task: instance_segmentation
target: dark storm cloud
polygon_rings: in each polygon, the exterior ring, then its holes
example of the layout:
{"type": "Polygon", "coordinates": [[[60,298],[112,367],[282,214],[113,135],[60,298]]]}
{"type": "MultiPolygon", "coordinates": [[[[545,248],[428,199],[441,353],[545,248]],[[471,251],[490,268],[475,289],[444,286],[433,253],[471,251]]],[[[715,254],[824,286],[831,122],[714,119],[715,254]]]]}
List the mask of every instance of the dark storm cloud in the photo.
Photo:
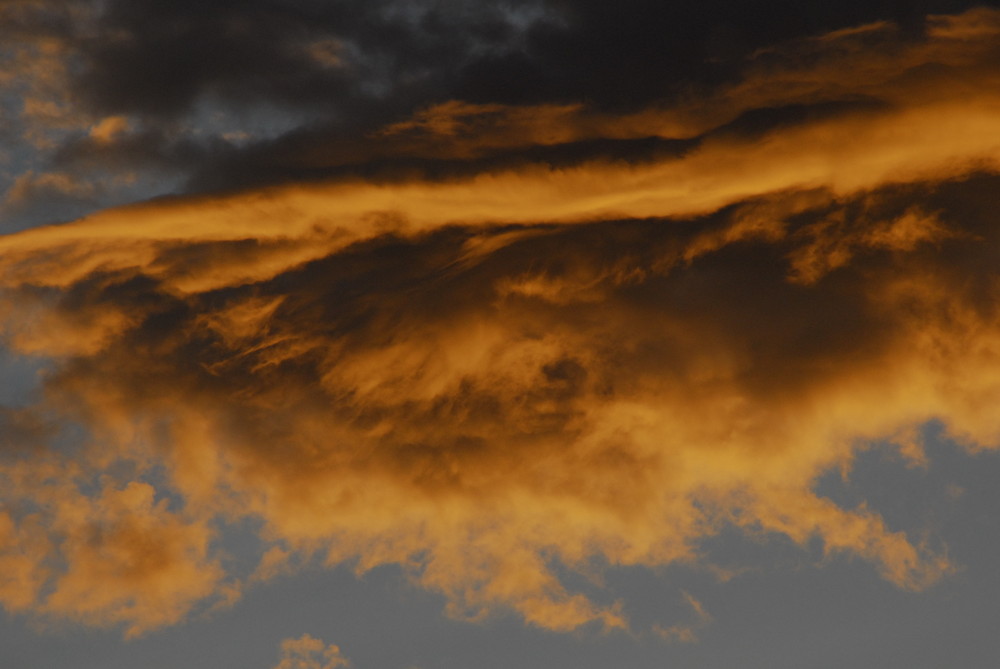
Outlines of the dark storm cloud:
{"type": "Polygon", "coordinates": [[[20,0],[0,6],[0,27],[7,66],[0,83],[11,95],[8,114],[15,157],[30,150],[16,146],[24,139],[36,153],[31,166],[37,172],[75,171],[81,178],[106,181],[124,193],[137,172],[183,178],[190,171],[239,152],[239,147],[267,143],[285,133],[315,126],[327,128],[320,134],[335,139],[354,136],[410,113],[433,99],[449,99],[448,89],[458,70],[483,54],[521,49],[525,31],[537,23],[554,19],[538,3],[391,2],[100,2],[63,3],[56,0],[20,0]],[[128,118],[130,130],[81,161],[88,148],[86,133],[110,118],[128,118]]]}
{"type": "Polygon", "coordinates": [[[412,89],[424,96],[440,94],[442,85],[478,52],[516,48],[517,30],[509,17],[525,11],[532,18],[532,4],[519,2],[496,5],[455,2],[279,2],[255,0],[248,2],[110,2],[101,19],[101,34],[81,45],[86,67],[75,83],[84,99],[107,114],[137,113],[173,117],[187,111],[201,95],[214,95],[239,102],[316,107],[327,113],[350,111],[367,99],[366,111],[375,112],[377,101],[398,112],[398,105],[412,102],[412,89]]]}
{"type": "MultiPolygon", "coordinates": [[[[4,4],[0,29],[14,47],[8,85],[24,94],[20,134],[43,146],[44,163],[30,166],[35,173],[68,173],[78,181],[98,182],[110,200],[182,190],[201,191],[304,179],[356,177],[393,179],[418,173],[437,178],[539,159],[556,165],[596,155],[631,160],[662,149],[655,139],[692,139],[655,126],[627,137],[609,137],[598,131],[551,142],[489,147],[487,162],[477,165],[456,164],[440,134],[419,145],[380,135],[381,130],[458,100],[472,108],[519,104],[523,109],[580,105],[584,113],[621,115],[661,107],[675,107],[743,79],[748,57],[774,43],[878,21],[896,22],[896,45],[917,44],[925,37],[927,14],[956,12],[973,5],[963,2],[805,4],[788,2],[659,3],[637,0],[611,5],[601,2],[344,2],[277,0],[200,3],[151,0],[69,3],[47,0],[21,0],[4,4]],[[86,133],[110,118],[129,119],[128,131],[98,147],[86,133]]],[[[717,122],[735,133],[822,112],[824,105],[884,105],[876,93],[866,99],[760,100],[717,122]]],[[[709,124],[694,135],[714,130],[709,124]]]]}
{"type": "Polygon", "coordinates": [[[792,3],[791,7],[758,3],[718,4],[714,13],[670,3],[621,8],[582,3],[550,6],[558,20],[540,22],[526,32],[522,48],[472,57],[457,77],[391,111],[390,116],[410,118],[375,129],[389,107],[366,117],[371,124],[362,128],[333,121],[321,127],[304,127],[276,140],[224,153],[193,175],[190,185],[197,190],[291,180],[355,177],[383,180],[420,176],[440,178],[530,162],[544,162],[555,166],[595,158],[635,161],[681,153],[720,135],[748,136],[821,118],[891,109],[901,101],[890,93],[926,81],[965,76],[945,54],[920,52],[934,24],[914,6],[887,8],[868,3],[816,10],[792,3]],[[729,59],[712,58],[707,51],[721,25],[738,25],[746,39],[733,41],[729,59]],[[823,30],[854,26],[861,21],[873,21],[856,35],[831,36],[838,46],[809,39],[823,30]],[[849,58],[850,53],[876,55],[890,62],[892,71],[879,72],[849,58]],[[845,50],[837,73],[820,71],[838,47],[845,50]],[[783,70],[790,75],[784,92],[776,87],[773,74],[783,70]],[[776,49],[764,49],[777,37],[803,37],[776,49]],[[662,119],[690,104],[684,119],[662,119]],[[700,109],[690,103],[713,100],[700,109]],[[762,90],[751,91],[755,78],[762,90]],[[469,90],[471,79],[481,90],[469,90]],[[647,59],[644,48],[657,56],[647,59]]]}
{"type": "Polygon", "coordinates": [[[603,108],[632,109],[709,84],[717,85],[740,74],[743,59],[761,47],[795,38],[883,20],[898,23],[917,36],[928,13],[956,13],[966,8],[989,3],[967,2],[899,2],[893,1],[820,3],[773,0],[758,2],[711,0],[704,2],[657,2],[653,0],[629,0],[611,4],[599,0],[567,1],[551,3],[565,19],[561,25],[542,25],[531,33],[528,52],[481,58],[467,69],[454,97],[472,101],[522,104],[549,101],[587,101],[603,108]]]}
{"type": "Polygon", "coordinates": [[[148,0],[79,3],[97,12],[90,26],[75,25],[67,2],[10,2],[4,29],[19,35],[45,33],[66,40],[79,54],[71,85],[87,108],[105,115],[137,113],[157,117],[174,117],[188,111],[201,95],[215,95],[241,102],[316,106],[326,112],[348,109],[362,99],[382,118],[448,99],[501,103],[588,102],[599,107],[634,108],[668,97],[696,84],[716,84],[740,74],[743,59],[755,49],[794,38],[877,21],[893,21],[919,37],[926,14],[957,12],[983,3],[943,0],[919,2],[853,2],[819,5],[772,0],[752,3],[717,0],[696,4],[630,0],[612,6],[603,2],[509,2],[498,4],[467,2],[317,2],[306,0],[266,0],[203,2],[148,0]],[[375,100],[390,111],[376,112],[375,100]]]}

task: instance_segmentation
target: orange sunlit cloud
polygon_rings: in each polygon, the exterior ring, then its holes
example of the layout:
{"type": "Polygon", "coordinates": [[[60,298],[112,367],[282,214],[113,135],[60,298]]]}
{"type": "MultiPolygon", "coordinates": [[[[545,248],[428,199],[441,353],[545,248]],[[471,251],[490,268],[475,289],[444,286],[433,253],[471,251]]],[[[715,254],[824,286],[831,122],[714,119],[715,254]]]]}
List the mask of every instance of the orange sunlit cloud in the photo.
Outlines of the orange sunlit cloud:
{"type": "MultiPolygon", "coordinates": [[[[984,10],[936,20],[923,43],[876,51],[867,81],[889,82],[879,109],[848,109],[755,133],[711,133],[685,154],[636,163],[597,158],[567,167],[527,164],[442,180],[334,181],[149,202],[0,238],[0,314],[7,341],[18,352],[51,360],[37,404],[8,419],[26,427],[54,419],[66,433],[3,451],[2,568],[0,599],[9,610],[123,627],[131,635],[181,620],[194,610],[233,601],[246,583],[274,576],[311,560],[365,570],[397,563],[418,583],[447,597],[449,614],[474,620],[508,608],[543,629],[628,628],[628,603],[577,592],[560,575],[567,570],[585,575],[602,566],[692,564],[707,559],[701,544],[727,527],[783,536],[802,546],[819,537],[827,552],[861,556],[899,587],[921,589],[954,569],[942,548],[894,529],[872,509],[841,507],[814,492],[816,479],[875,441],[893,442],[909,462],[922,462],[914,428],[936,419],[971,449],[1000,445],[1000,421],[986,409],[1000,400],[1000,314],[996,307],[998,248],[987,195],[1000,181],[1000,99],[984,61],[998,33],[997,13],[984,10]],[[250,520],[259,525],[260,552],[250,574],[239,573],[215,542],[227,528],[250,520]],[[959,83],[920,71],[927,62],[944,62],[964,74],[959,83]]],[[[459,137],[452,154],[467,158],[462,115],[490,112],[499,118],[477,126],[477,148],[542,143],[535,122],[565,129],[551,141],[641,136],[661,119],[667,135],[700,104],[619,118],[568,108],[527,110],[454,104],[385,130],[389,143],[416,130],[459,137]]],[[[873,85],[852,85],[844,70],[862,60],[858,45],[892,36],[890,26],[874,25],[787,47],[818,53],[809,71],[783,64],[754,67],[743,81],[704,98],[718,125],[760,106],[872,94],[873,85]]],[[[298,653],[320,653],[317,666],[343,666],[336,647],[305,637],[286,647],[282,668],[298,653]]],[[[662,637],[688,641],[711,616],[688,594],[697,625],[657,627],[662,637]]],[[[125,125],[117,120],[97,126],[109,142],[125,125]]]]}
{"type": "Polygon", "coordinates": [[[343,656],[338,646],[333,644],[327,645],[323,641],[305,633],[302,637],[295,639],[284,639],[281,644],[281,660],[273,669],[334,669],[351,666],[351,662],[343,656]]]}

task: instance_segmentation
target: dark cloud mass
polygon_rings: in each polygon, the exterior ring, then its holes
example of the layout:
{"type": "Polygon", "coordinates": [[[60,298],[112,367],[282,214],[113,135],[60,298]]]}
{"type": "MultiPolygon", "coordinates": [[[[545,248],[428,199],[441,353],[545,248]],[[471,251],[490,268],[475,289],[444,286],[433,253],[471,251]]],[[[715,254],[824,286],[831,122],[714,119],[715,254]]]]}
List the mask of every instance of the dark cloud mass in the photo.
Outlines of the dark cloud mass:
{"type": "MultiPolygon", "coordinates": [[[[21,0],[0,5],[11,69],[0,81],[16,132],[3,207],[10,229],[64,216],[52,206],[80,206],[89,216],[0,236],[0,330],[10,351],[47,361],[34,398],[0,412],[0,603],[13,613],[119,627],[132,636],[233,604],[254,584],[309,564],[400,565],[415,583],[445,596],[450,615],[477,620],[505,609],[544,629],[630,628],[629,604],[607,590],[574,588],[574,579],[614,566],[716,565],[706,541],[730,528],[863,558],[898,587],[921,590],[957,569],[934,535],[909,536],[864,505],[844,509],[816,491],[817,479],[880,442],[910,466],[929,466],[916,430],[931,420],[971,451],[999,446],[1000,338],[997,207],[1000,190],[1000,10],[958,2],[884,3],[420,2],[63,2],[21,0]],[[255,527],[250,569],[222,548],[231,531],[255,527]]],[[[282,668],[308,655],[317,666],[347,666],[338,648],[306,635],[286,643],[282,668]]],[[[667,621],[652,631],[668,640],[693,641],[696,629],[667,621]]],[[[695,597],[683,594],[701,627],[712,619],[695,597]]]]}
{"type": "MultiPolygon", "coordinates": [[[[267,180],[332,176],[344,172],[368,175],[394,171],[395,147],[372,147],[371,134],[381,127],[457,99],[473,105],[585,105],[589,111],[625,113],[692,100],[744,78],[748,56],[759,59],[761,50],[786,41],[881,21],[896,26],[895,48],[920,42],[928,14],[956,13],[969,6],[962,2],[805,4],[780,2],[687,4],[632,1],[624,4],[537,2],[482,3],[460,2],[155,2],[64,3],[53,0],[5,2],[2,24],[16,68],[5,78],[24,94],[23,133],[68,146],[35,171],[69,172],[89,179],[103,163],[109,182],[128,180],[133,173],[170,174],[197,190],[260,183],[267,180]],[[130,119],[130,124],[98,148],[80,132],[115,116],[130,119]]],[[[849,102],[835,97],[812,102],[849,102]]],[[[421,169],[405,161],[399,169],[421,169]]]]}

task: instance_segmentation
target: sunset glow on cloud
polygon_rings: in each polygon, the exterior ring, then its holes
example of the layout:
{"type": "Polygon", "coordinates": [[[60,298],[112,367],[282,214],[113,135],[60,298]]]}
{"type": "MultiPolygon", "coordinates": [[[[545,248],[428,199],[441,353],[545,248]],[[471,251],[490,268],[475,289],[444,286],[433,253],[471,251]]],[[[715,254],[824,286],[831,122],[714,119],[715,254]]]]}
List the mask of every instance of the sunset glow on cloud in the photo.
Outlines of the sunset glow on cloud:
{"type": "MultiPolygon", "coordinates": [[[[859,560],[901,590],[920,592],[964,569],[934,528],[901,527],[868,503],[843,505],[817,487],[832,472],[848,480],[860,456],[876,448],[895,455],[895,467],[934,471],[925,449],[928,424],[971,455],[1000,449],[1000,229],[995,225],[1000,196],[1000,10],[980,7],[922,17],[917,31],[886,15],[746,45],[731,74],[620,106],[569,94],[491,100],[437,83],[416,95],[417,73],[383,73],[370,26],[297,54],[248,13],[175,25],[179,36],[227,20],[226,40],[273,40],[273,58],[347,91],[354,75],[369,83],[343,109],[366,108],[368,95],[401,100],[397,111],[342,135],[312,119],[286,139],[196,135],[230,107],[198,112],[199,90],[218,90],[219,100],[255,100],[236,62],[217,60],[200,85],[163,73],[162,105],[148,108],[111,88],[109,51],[134,49],[125,2],[79,20],[80,30],[119,37],[55,36],[59,5],[42,0],[2,6],[15,65],[0,84],[25,100],[18,120],[26,143],[11,149],[4,209],[14,222],[0,239],[0,331],[11,354],[39,363],[36,383],[0,413],[0,603],[9,613],[43,624],[110,628],[130,639],[237,610],[252,592],[307,570],[348,567],[360,576],[393,565],[416,587],[442,597],[438,614],[483,625],[511,612],[524,624],[556,632],[622,633],[698,645],[720,615],[678,586],[681,618],[639,623],[629,597],[604,582],[610,571],[684,566],[728,580],[744,567],[711,543],[728,533],[859,560]],[[184,177],[186,190],[147,192],[158,173],[184,177]],[[45,208],[55,201],[81,208],[65,223],[45,208]]],[[[474,68],[522,52],[533,31],[576,30],[556,9],[515,3],[505,15],[460,19],[508,26],[491,46],[452,45],[474,68]]],[[[354,667],[336,647],[307,634],[281,641],[278,669],[354,667]]],[[[310,117],[326,103],[317,91],[273,82],[274,123],[310,117]]],[[[386,25],[410,26],[401,5],[378,2],[386,25]]]]}

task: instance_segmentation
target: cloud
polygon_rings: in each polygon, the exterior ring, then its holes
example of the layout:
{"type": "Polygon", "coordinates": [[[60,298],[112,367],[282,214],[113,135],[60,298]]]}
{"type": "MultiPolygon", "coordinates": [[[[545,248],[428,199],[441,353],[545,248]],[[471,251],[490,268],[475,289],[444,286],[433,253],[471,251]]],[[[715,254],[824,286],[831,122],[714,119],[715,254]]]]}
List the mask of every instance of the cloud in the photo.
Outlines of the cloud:
{"type": "Polygon", "coordinates": [[[14,463],[4,468],[5,506],[0,518],[4,540],[0,560],[6,567],[1,591],[7,608],[13,612],[26,611],[56,619],[69,619],[92,625],[123,625],[127,636],[135,636],[155,627],[176,623],[189,613],[194,602],[223,595],[223,572],[217,561],[206,558],[212,531],[196,520],[170,510],[151,485],[135,481],[120,486],[102,480],[95,487],[81,485],[85,476],[66,462],[35,462],[29,467],[14,463]]]}
{"type": "Polygon", "coordinates": [[[282,659],[273,669],[336,669],[340,667],[348,667],[352,664],[343,656],[338,646],[332,644],[327,645],[321,640],[313,637],[307,634],[297,639],[286,639],[281,643],[282,659]]]}
{"type": "Polygon", "coordinates": [[[683,624],[666,627],[659,625],[654,625],[653,630],[656,635],[669,642],[693,643],[698,641],[697,631],[711,623],[712,617],[700,602],[688,593],[683,592],[684,599],[695,615],[696,621],[690,624],[683,624]]]}
{"type": "Polygon", "coordinates": [[[98,123],[91,127],[89,132],[89,136],[98,142],[105,143],[109,143],[128,129],[128,118],[120,116],[110,116],[103,119],[98,123]]]}
{"type": "Polygon", "coordinates": [[[68,83],[75,40],[93,28],[96,16],[91,3],[64,3],[45,0],[13,0],[0,6],[0,33],[4,38],[1,53],[5,60],[5,72],[0,78],[0,91],[16,94],[8,98],[5,94],[3,104],[8,120],[20,119],[23,123],[23,131],[29,141],[40,147],[50,146],[58,142],[62,133],[80,126],[68,83]]]}
{"type": "Polygon", "coordinates": [[[89,181],[107,191],[100,204],[78,207],[69,214],[43,209],[20,213],[8,228],[77,217],[104,206],[176,192],[208,163],[247,164],[246,153],[268,149],[277,138],[320,126],[335,137],[355,136],[412,109],[421,100],[437,95],[471,59],[522,48],[523,34],[537,24],[555,20],[542,4],[522,0],[497,6],[456,5],[445,10],[436,3],[379,1],[352,8],[293,2],[246,2],[231,6],[170,5],[154,2],[15,0],[0,6],[0,55],[6,64],[0,82],[5,160],[10,164],[0,183],[31,173],[67,173],[78,182],[89,181]]]}
{"type": "MultiPolygon", "coordinates": [[[[864,558],[900,588],[924,588],[954,569],[940,549],[888,525],[873,508],[842,508],[813,489],[824,471],[848,467],[859,447],[887,441],[919,461],[914,428],[934,419],[972,450],[1000,445],[1000,424],[990,410],[1000,395],[997,231],[992,224],[1000,182],[1000,125],[987,62],[996,34],[995,11],[932,18],[924,35],[905,39],[885,23],[761,51],[744,80],[721,84],[692,103],[620,113],[573,104],[523,107],[468,101],[435,107],[373,135],[373,142],[411,142],[417,155],[440,138],[460,168],[445,177],[345,178],[150,201],[0,238],[0,322],[10,348],[52,360],[37,405],[4,417],[32,447],[3,446],[3,564],[19,577],[0,583],[0,597],[9,610],[116,625],[135,635],[237,597],[241,587],[313,561],[365,570],[396,563],[423,587],[445,594],[450,615],[476,620],[510,610],[543,629],[627,628],[629,607],[610,591],[573,589],[564,574],[606,568],[712,562],[704,541],[728,526],[864,558]],[[604,153],[559,163],[532,161],[489,166],[481,155],[544,142],[543,125],[566,130],[554,142],[638,138],[662,115],[664,129],[694,123],[693,109],[717,110],[686,149],[629,161],[604,153]],[[259,528],[259,563],[244,574],[220,548],[227,529],[249,521],[259,528]],[[869,52],[874,73],[853,84],[834,63],[855,65],[869,52]],[[883,90],[879,104],[821,106],[883,90]],[[963,77],[937,76],[939,60],[963,77]],[[812,53],[806,67],[788,53],[812,53]]],[[[322,642],[306,636],[286,647],[288,667],[341,661],[322,642]]],[[[686,640],[694,626],[660,626],[662,636],[686,640]]],[[[96,134],[114,141],[128,126],[114,119],[96,134]]],[[[708,618],[696,599],[687,598],[701,624],[708,618]]]]}
{"type": "Polygon", "coordinates": [[[96,191],[92,184],[78,182],[70,175],[63,173],[50,173],[36,174],[28,172],[17,179],[5,195],[3,203],[7,209],[26,206],[33,201],[42,200],[51,200],[55,198],[82,199],[92,199],[96,191]]]}
{"type": "MultiPolygon", "coordinates": [[[[58,0],[5,2],[0,36],[12,65],[0,86],[10,94],[8,146],[17,158],[13,174],[59,172],[99,186],[107,195],[99,202],[70,212],[22,212],[20,220],[31,223],[76,217],[103,206],[166,194],[322,178],[395,178],[418,171],[431,176],[477,173],[504,164],[544,161],[570,165],[583,157],[631,160],[685,151],[691,142],[722,129],[741,131],[849,108],[869,111],[947,84],[974,93],[990,89],[995,78],[986,64],[994,31],[989,8],[925,20],[913,10],[850,2],[826,10],[754,7],[718,0],[710,12],[634,0],[631,11],[608,12],[599,2],[552,3],[528,0],[487,7],[384,1],[366,3],[363,9],[288,2],[245,2],[235,6],[166,5],[149,1],[64,3],[58,0]],[[788,40],[805,34],[821,34],[822,38],[788,40]],[[781,23],[762,18],[783,14],[781,23]],[[492,164],[467,164],[469,157],[492,164]]],[[[966,1],[936,0],[925,8],[946,13],[966,9],[966,1]]]]}

